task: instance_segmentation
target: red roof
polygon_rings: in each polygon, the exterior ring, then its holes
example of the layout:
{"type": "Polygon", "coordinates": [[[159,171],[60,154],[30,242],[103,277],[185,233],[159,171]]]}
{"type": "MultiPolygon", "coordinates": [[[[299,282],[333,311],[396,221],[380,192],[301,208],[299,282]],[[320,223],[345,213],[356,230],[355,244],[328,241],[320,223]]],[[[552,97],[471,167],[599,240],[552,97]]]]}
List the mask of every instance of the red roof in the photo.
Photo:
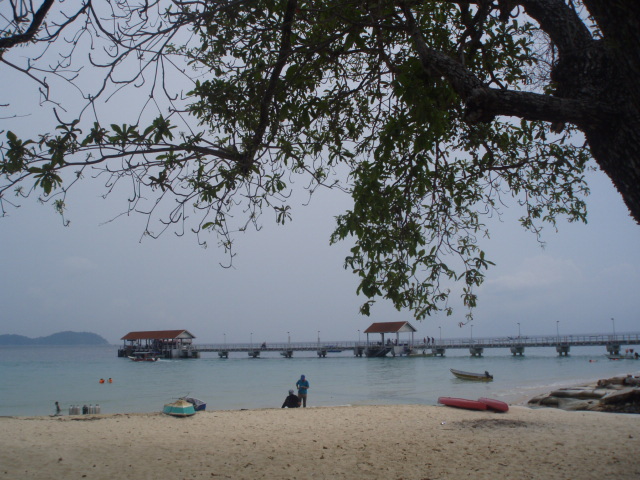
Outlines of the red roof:
{"type": "Polygon", "coordinates": [[[414,332],[418,331],[408,322],[404,322],[401,321],[397,322],[380,322],[371,324],[363,333],[387,333],[410,332],[414,332]]]}
{"type": "Polygon", "coordinates": [[[191,333],[186,330],[165,330],[161,331],[148,331],[130,332],[121,338],[121,340],[144,340],[151,339],[155,340],[170,339],[174,339],[180,336],[185,333],[191,338],[196,338],[191,333]]]}

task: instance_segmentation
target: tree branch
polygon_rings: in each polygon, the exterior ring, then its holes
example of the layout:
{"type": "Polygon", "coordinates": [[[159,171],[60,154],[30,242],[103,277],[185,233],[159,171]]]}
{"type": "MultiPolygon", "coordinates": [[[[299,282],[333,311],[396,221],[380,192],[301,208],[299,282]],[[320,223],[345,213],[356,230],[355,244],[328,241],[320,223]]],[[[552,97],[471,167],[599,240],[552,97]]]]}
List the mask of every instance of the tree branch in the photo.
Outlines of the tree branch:
{"type": "MultiPolygon", "coordinates": [[[[424,40],[413,15],[409,7],[404,3],[400,5],[406,18],[408,32],[413,40],[416,51],[424,69],[431,76],[445,77],[465,103],[467,108],[465,119],[471,123],[492,121],[496,116],[514,116],[529,120],[539,120],[553,122],[567,122],[582,126],[592,126],[620,113],[618,109],[609,104],[584,100],[561,98],[543,94],[506,90],[492,89],[458,61],[439,51],[429,48],[424,40]]],[[[520,3],[557,3],[553,0],[524,0],[520,3]]]]}
{"type": "Polygon", "coordinates": [[[55,2],[55,0],[45,0],[33,17],[31,24],[27,30],[22,34],[14,35],[0,39],[0,56],[2,56],[3,51],[11,48],[18,44],[30,42],[35,36],[42,25],[47,14],[55,2]]]}

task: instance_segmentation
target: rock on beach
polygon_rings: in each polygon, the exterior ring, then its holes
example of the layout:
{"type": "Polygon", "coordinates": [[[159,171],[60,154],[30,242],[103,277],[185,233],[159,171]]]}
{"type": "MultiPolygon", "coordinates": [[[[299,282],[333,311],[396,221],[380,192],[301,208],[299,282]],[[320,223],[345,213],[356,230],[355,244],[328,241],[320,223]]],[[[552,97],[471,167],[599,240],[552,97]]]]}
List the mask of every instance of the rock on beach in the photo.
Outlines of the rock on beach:
{"type": "Polygon", "coordinates": [[[593,411],[623,413],[640,413],[640,377],[631,375],[600,379],[597,383],[563,388],[533,398],[528,402],[529,406],[548,407],[559,408],[564,410],[581,411],[593,411]]]}

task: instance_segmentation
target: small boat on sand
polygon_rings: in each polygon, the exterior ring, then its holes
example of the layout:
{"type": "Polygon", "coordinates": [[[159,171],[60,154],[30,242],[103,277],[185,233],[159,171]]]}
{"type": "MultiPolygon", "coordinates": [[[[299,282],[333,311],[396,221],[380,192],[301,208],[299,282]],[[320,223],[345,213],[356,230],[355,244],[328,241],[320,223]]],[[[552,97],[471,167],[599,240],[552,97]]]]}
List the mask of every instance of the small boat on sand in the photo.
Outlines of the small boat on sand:
{"type": "Polygon", "coordinates": [[[189,402],[183,399],[178,399],[176,402],[165,404],[163,409],[163,413],[172,416],[183,417],[195,415],[196,412],[194,406],[189,402]]]}
{"type": "Polygon", "coordinates": [[[476,400],[465,399],[461,398],[449,397],[438,397],[438,403],[448,406],[472,410],[478,410],[482,411],[488,409],[487,404],[476,400]]]}
{"type": "Polygon", "coordinates": [[[482,397],[478,399],[478,401],[487,405],[487,408],[494,411],[503,413],[509,410],[508,404],[502,401],[483,397],[482,397]]]}
{"type": "Polygon", "coordinates": [[[461,371],[454,369],[450,369],[451,373],[458,378],[466,380],[483,381],[493,381],[493,376],[489,374],[486,370],[484,373],[476,373],[461,371]]]}
{"type": "Polygon", "coordinates": [[[203,401],[193,397],[184,396],[186,397],[182,397],[182,400],[184,400],[190,403],[194,406],[195,411],[204,411],[206,408],[206,403],[203,401]]]}

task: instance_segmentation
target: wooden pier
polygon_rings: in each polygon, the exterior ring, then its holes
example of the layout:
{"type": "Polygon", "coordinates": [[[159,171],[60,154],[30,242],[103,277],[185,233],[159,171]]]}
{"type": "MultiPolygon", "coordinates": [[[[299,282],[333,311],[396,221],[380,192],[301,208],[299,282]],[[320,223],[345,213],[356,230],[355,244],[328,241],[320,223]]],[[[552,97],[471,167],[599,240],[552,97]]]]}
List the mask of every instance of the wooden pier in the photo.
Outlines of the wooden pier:
{"type": "MultiPolygon", "coordinates": [[[[623,333],[614,335],[607,334],[535,336],[517,337],[438,339],[431,341],[418,340],[396,341],[387,340],[387,342],[361,341],[315,342],[279,342],[266,344],[245,343],[197,344],[187,341],[180,343],[165,341],[171,348],[161,351],[157,351],[158,342],[137,343],[133,345],[126,345],[126,351],[153,352],[164,358],[200,358],[202,353],[216,353],[221,358],[228,358],[232,354],[245,354],[252,358],[258,358],[262,353],[276,352],[285,358],[292,358],[295,352],[315,352],[320,359],[335,353],[351,350],[356,357],[401,356],[444,356],[447,350],[468,350],[471,356],[481,356],[486,349],[506,349],[513,355],[524,355],[525,349],[547,347],[555,348],[559,356],[567,356],[572,347],[603,346],[606,354],[618,355],[629,347],[640,345],[640,333],[623,333]]],[[[120,349],[117,355],[125,356],[125,349],[120,349]]]]}

